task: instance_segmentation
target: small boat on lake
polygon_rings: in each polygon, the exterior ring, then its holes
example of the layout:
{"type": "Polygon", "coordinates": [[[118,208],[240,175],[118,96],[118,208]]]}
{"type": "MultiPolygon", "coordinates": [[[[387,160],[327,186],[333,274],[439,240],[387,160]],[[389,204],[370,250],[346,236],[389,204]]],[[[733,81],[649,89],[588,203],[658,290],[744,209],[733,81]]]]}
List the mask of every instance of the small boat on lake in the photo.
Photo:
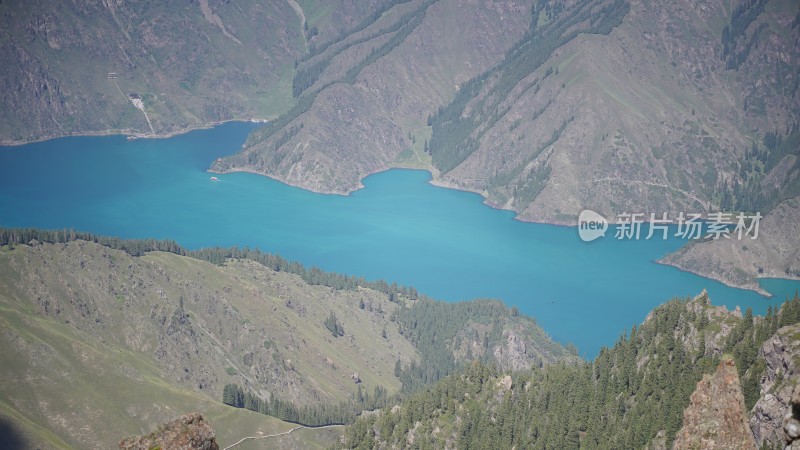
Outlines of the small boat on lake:
{"type": "Polygon", "coordinates": [[[219,181],[219,179],[217,177],[213,176],[209,178],[211,179],[209,180],[214,181],[219,181]]]}

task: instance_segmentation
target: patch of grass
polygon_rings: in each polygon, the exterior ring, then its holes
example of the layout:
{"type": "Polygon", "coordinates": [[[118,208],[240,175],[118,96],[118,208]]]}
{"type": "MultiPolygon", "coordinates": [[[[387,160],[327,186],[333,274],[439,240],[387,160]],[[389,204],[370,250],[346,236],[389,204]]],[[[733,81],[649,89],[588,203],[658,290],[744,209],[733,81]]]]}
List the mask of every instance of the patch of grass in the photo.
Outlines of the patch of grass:
{"type": "Polygon", "coordinates": [[[410,133],[412,137],[412,146],[401,153],[396,159],[393,166],[402,168],[425,169],[432,169],[431,156],[425,152],[425,148],[426,144],[430,139],[432,132],[432,127],[416,124],[409,124],[409,127],[414,127],[410,133]]]}

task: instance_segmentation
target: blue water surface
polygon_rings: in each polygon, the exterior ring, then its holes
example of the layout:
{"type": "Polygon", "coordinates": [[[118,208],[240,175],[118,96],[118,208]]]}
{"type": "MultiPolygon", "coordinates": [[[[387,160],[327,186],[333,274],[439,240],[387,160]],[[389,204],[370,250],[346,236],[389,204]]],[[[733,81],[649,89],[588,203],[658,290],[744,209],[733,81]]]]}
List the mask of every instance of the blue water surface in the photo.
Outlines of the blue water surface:
{"type": "Polygon", "coordinates": [[[640,322],[653,307],[674,297],[693,296],[707,288],[713,303],[751,308],[759,315],[800,288],[800,282],[774,279],[761,282],[774,298],[735,288],[653,262],[684,244],[679,239],[622,241],[608,237],[589,243],[580,242],[575,228],[519,222],[512,212],[488,208],[479,195],[429,185],[430,174],[424,171],[392,170],[367,177],[363,182],[366,187],[347,196],[318,194],[289,186],[263,176],[246,173],[219,175],[219,182],[211,181],[206,169],[215,158],[237,152],[253,125],[229,122],[209,130],[199,130],[171,138],[128,140],[121,136],[65,138],[15,147],[0,147],[0,225],[74,229],[127,238],[169,238],[189,248],[236,245],[254,247],[327,270],[408,284],[435,298],[451,301],[483,297],[499,298],[534,317],[557,341],[576,344],[583,356],[593,357],[602,345],[611,345],[623,331],[640,322]]]}

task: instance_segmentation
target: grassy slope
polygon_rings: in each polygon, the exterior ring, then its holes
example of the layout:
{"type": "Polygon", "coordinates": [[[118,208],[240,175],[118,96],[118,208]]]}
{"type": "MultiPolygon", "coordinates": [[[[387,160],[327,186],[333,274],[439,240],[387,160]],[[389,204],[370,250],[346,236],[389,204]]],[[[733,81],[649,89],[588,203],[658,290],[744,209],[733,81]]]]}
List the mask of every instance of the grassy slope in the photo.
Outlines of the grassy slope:
{"type": "MultiPolygon", "coordinates": [[[[406,341],[381,339],[382,323],[368,311],[358,309],[355,292],[330,300],[330,288],[305,286],[293,275],[272,273],[272,281],[265,280],[266,269],[253,263],[235,262],[222,269],[207,263],[170,254],[152,253],[139,259],[92,244],[74,242],[66,246],[20,247],[0,250],[0,319],[3,331],[0,355],[2,415],[24,428],[32,442],[60,445],[107,447],[126,435],[146,432],[156,424],[190,410],[202,411],[217,431],[220,443],[261,432],[265,434],[289,430],[291,426],[275,419],[220,404],[222,384],[261,377],[259,363],[279,374],[275,379],[266,379],[261,385],[284,398],[307,402],[311,393],[323,401],[343,400],[356,391],[349,374],[358,371],[367,390],[378,383],[396,392],[400,383],[391,375],[396,357],[406,360],[416,357],[413,348],[406,341]],[[173,303],[183,295],[196,343],[179,328],[172,336],[184,336],[172,347],[166,329],[147,325],[150,306],[137,304],[136,295],[147,297],[151,289],[166,293],[157,303],[173,303]],[[209,293],[231,282],[230,307],[240,310],[230,336],[210,322],[225,313],[204,314],[208,304],[193,304],[194,291],[181,291],[183,285],[192,284],[209,293]],[[248,369],[238,351],[264,346],[263,341],[270,340],[279,357],[269,357],[273,365],[255,362],[248,369]],[[35,278],[43,288],[32,298],[64,299],[58,314],[46,313],[31,299],[29,289],[35,278]],[[98,279],[135,279],[136,290],[129,293],[119,286],[117,296],[98,293],[107,287],[98,279]],[[332,309],[344,324],[347,336],[335,340],[321,324],[332,309]],[[166,274],[173,282],[150,287],[149,278],[140,274],[166,274]],[[304,319],[284,306],[290,298],[296,311],[307,305],[304,319]],[[68,262],[84,261],[84,268],[72,273],[68,262]],[[97,297],[98,303],[86,302],[86,307],[71,304],[97,297]],[[258,333],[249,332],[249,323],[261,325],[258,333]],[[331,301],[324,309],[315,304],[322,299],[331,301]],[[227,367],[234,367],[240,374],[228,376],[227,367]],[[282,288],[281,295],[259,292],[282,288]],[[335,362],[335,370],[325,363],[325,356],[335,362]],[[96,261],[108,264],[100,274],[96,261]],[[76,311],[90,309],[86,318],[76,311]],[[248,342],[247,336],[252,334],[257,343],[248,342]],[[118,272],[111,264],[127,269],[118,272]]],[[[313,431],[305,431],[290,439],[316,439],[313,431]]],[[[381,299],[362,295],[369,304],[377,306],[381,299]]],[[[387,300],[383,310],[388,312],[392,306],[387,300]]]]}
{"type": "Polygon", "coordinates": [[[271,434],[289,430],[294,426],[268,416],[228,407],[220,402],[165,380],[156,365],[145,355],[95,342],[92,338],[62,323],[4,306],[0,318],[4,330],[0,355],[0,363],[3,368],[3,381],[1,391],[0,416],[19,426],[28,447],[63,448],[108,448],[124,436],[146,433],[157,424],[190,410],[202,411],[216,431],[219,444],[230,444],[241,437],[258,433],[271,434]]]}
{"type": "MultiPolygon", "coordinates": [[[[223,444],[245,436],[267,435],[288,430],[292,427],[277,420],[224,406],[219,402],[225,383],[236,383],[266,398],[272,394],[301,406],[335,403],[353,398],[359,387],[367,394],[380,385],[393,394],[402,386],[394,371],[397,360],[405,368],[451,353],[458,362],[466,359],[464,345],[473,345],[473,357],[493,360],[503,367],[520,369],[556,361],[572,362],[577,358],[549,338],[529,317],[515,316],[500,303],[483,302],[484,315],[463,317],[463,313],[479,305],[468,303],[413,302],[406,313],[429,315],[422,306],[435,307],[438,320],[452,319],[448,327],[421,330],[425,336],[438,335],[434,342],[412,340],[403,318],[392,313],[403,306],[390,302],[387,294],[367,289],[337,290],[321,285],[310,285],[294,274],[273,271],[251,260],[231,259],[221,266],[173,253],[151,252],[139,257],[90,242],[78,240],[59,244],[43,243],[0,247],[0,380],[0,432],[5,424],[22,429],[29,445],[107,447],[126,435],[140,434],[184,412],[199,410],[208,417],[223,444]],[[344,336],[334,338],[322,323],[333,311],[344,328],[344,336]],[[491,349],[471,340],[491,333],[491,349]],[[362,384],[353,384],[352,374],[358,373],[362,384]],[[425,346],[420,354],[414,345],[425,346]]],[[[280,445],[302,448],[328,445],[342,430],[333,428],[298,431],[278,438],[280,445]]]]}

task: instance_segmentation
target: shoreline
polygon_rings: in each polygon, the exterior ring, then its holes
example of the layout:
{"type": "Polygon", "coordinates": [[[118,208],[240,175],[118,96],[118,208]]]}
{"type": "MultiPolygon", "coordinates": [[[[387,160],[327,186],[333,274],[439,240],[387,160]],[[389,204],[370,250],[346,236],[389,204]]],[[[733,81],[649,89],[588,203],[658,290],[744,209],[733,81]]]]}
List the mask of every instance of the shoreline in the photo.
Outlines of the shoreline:
{"type": "MultiPolygon", "coordinates": [[[[481,196],[483,204],[493,209],[501,211],[512,211],[515,215],[512,219],[521,222],[566,227],[576,227],[576,223],[559,221],[535,220],[521,218],[519,212],[513,209],[495,205],[489,202],[486,192],[468,188],[449,181],[442,180],[440,173],[434,168],[415,168],[389,165],[389,166],[360,175],[357,187],[339,191],[315,189],[289,182],[278,177],[246,167],[234,167],[223,171],[213,169],[211,166],[205,171],[209,173],[226,174],[241,172],[264,176],[287,185],[319,194],[348,196],[354,192],[364,188],[362,181],[366,177],[393,169],[410,170],[421,170],[429,173],[431,177],[428,183],[437,187],[476,194],[481,196]]],[[[210,122],[165,133],[151,134],[143,134],[129,130],[107,130],[50,136],[24,141],[0,141],[0,146],[7,147],[13,147],[67,137],[96,137],[117,135],[131,137],[138,139],[166,139],[194,131],[212,128],[230,122],[265,123],[268,119],[232,119],[210,122]]],[[[662,258],[653,262],[661,265],[674,267],[679,270],[721,283],[725,286],[752,291],[771,299],[774,295],[763,289],[757,281],[760,277],[755,277],[752,283],[744,284],[731,283],[727,280],[709,275],[685,269],[673,263],[667,262],[662,258]]],[[[777,277],[782,279],[793,280],[800,280],[791,278],[777,277]]]]}
{"type": "MultiPolygon", "coordinates": [[[[451,182],[444,181],[430,168],[413,168],[393,166],[370,172],[360,178],[358,187],[347,191],[331,192],[322,191],[287,182],[277,177],[249,168],[232,168],[226,171],[216,171],[208,168],[207,172],[212,173],[225,174],[238,172],[251,173],[273,179],[287,185],[319,194],[348,196],[352,193],[363,188],[362,180],[369,176],[390,170],[421,170],[429,173],[431,177],[428,183],[437,187],[456,190],[481,195],[483,204],[495,210],[515,212],[513,219],[523,223],[532,223],[563,227],[576,227],[577,223],[567,223],[563,222],[527,220],[521,217],[515,209],[498,207],[489,203],[483,192],[462,187],[451,182]]],[[[667,262],[663,258],[652,261],[660,265],[673,267],[683,272],[693,274],[700,277],[717,282],[732,288],[752,291],[768,299],[772,299],[775,295],[763,289],[757,281],[761,278],[777,278],[796,281],[800,281],[800,277],[796,279],[781,277],[755,277],[752,283],[744,284],[731,283],[727,280],[710,275],[685,269],[675,264],[667,262]]]]}
{"type": "MultiPolygon", "coordinates": [[[[352,193],[364,188],[363,184],[359,180],[359,185],[357,188],[346,191],[327,191],[309,188],[290,182],[272,175],[249,168],[243,167],[234,167],[224,170],[219,170],[209,167],[206,171],[207,173],[220,174],[220,175],[238,173],[249,173],[268,178],[289,186],[318,194],[327,195],[336,195],[348,197],[352,193]]],[[[373,174],[378,173],[383,171],[378,171],[365,175],[362,179],[373,174]]]]}
{"type": "MultiPolygon", "coordinates": [[[[726,286],[734,288],[752,291],[768,299],[771,299],[776,296],[762,288],[758,281],[761,278],[776,278],[774,277],[756,277],[751,284],[744,284],[740,285],[729,282],[723,279],[701,274],[701,273],[689,270],[674,263],[668,262],[661,259],[653,261],[656,263],[665,266],[673,267],[682,272],[696,275],[711,280],[716,281],[726,286]]],[[[795,281],[800,281],[800,279],[782,278],[783,279],[795,281]]]]}
{"type": "Polygon", "coordinates": [[[236,122],[260,124],[269,122],[270,119],[231,119],[225,120],[210,122],[166,132],[151,134],[144,134],[138,131],[127,129],[112,129],[97,131],[91,131],[61,134],[50,136],[45,136],[28,140],[8,140],[4,139],[0,140],[0,147],[16,147],[30,144],[71,137],[92,137],[113,136],[117,135],[124,136],[133,140],[142,139],[167,139],[194,131],[210,129],[223,124],[232,122],[236,122]]]}

